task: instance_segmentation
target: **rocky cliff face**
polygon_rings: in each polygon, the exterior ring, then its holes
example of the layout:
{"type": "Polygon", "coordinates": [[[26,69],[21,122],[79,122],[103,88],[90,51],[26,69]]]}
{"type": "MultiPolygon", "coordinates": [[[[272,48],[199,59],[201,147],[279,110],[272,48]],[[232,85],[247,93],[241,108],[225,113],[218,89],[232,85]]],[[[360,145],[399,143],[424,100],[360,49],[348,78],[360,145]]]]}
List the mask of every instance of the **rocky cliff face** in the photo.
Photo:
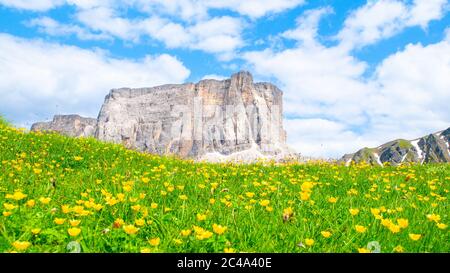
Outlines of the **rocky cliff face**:
{"type": "MultiPolygon", "coordinates": [[[[262,157],[282,157],[294,154],[286,145],[286,134],[282,125],[282,91],[270,83],[254,83],[251,73],[240,72],[223,81],[203,80],[196,84],[192,83],[133,89],[127,88],[113,89],[106,97],[95,124],[95,137],[104,141],[123,144],[128,147],[152,153],[163,154],[172,154],[211,161],[220,161],[230,159],[254,159],[262,157]]],[[[80,136],[79,131],[62,123],[54,123],[48,126],[53,130],[72,136],[80,136]]],[[[46,127],[38,124],[33,125],[32,131],[46,127]]]]}
{"type": "Polygon", "coordinates": [[[32,125],[31,130],[34,131],[52,131],[67,135],[73,137],[94,137],[97,127],[97,120],[92,118],[88,118],[82,117],[78,115],[55,115],[52,121],[48,122],[39,122],[32,125]]]}
{"type": "Polygon", "coordinates": [[[339,161],[344,162],[348,165],[352,162],[360,162],[364,161],[371,164],[381,165],[386,162],[388,162],[394,165],[398,165],[402,163],[411,162],[423,164],[424,163],[450,162],[450,127],[446,130],[428,135],[424,137],[409,141],[400,139],[400,140],[391,141],[376,148],[364,148],[353,154],[347,154],[339,161]]]}

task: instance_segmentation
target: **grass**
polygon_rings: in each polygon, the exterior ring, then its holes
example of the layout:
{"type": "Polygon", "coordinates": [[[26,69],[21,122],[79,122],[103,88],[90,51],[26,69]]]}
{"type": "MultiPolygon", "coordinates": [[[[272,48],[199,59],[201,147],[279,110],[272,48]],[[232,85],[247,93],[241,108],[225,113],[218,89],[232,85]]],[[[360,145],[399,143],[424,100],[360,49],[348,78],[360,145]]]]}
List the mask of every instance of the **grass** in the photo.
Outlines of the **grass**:
{"type": "Polygon", "coordinates": [[[71,245],[79,246],[81,252],[334,252],[366,252],[368,243],[375,241],[379,243],[382,252],[449,252],[448,203],[450,172],[450,164],[387,166],[378,168],[363,163],[347,167],[320,162],[305,164],[288,163],[284,164],[262,163],[249,165],[196,163],[171,157],[163,157],[135,152],[118,145],[108,144],[85,138],[73,139],[54,134],[28,133],[0,121],[0,202],[3,210],[0,216],[0,252],[71,252],[71,245]]]}

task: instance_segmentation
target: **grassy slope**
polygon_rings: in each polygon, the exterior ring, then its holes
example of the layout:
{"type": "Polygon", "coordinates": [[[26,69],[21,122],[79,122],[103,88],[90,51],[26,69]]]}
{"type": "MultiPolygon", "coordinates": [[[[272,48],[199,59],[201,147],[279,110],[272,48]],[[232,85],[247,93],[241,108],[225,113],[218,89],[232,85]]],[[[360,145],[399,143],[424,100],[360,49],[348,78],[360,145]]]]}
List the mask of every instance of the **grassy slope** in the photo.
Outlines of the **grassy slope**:
{"type": "Polygon", "coordinates": [[[26,251],[39,252],[65,252],[68,242],[79,241],[84,252],[137,252],[141,251],[182,252],[221,252],[227,247],[246,252],[355,252],[372,241],[379,241],[382,252],[392,252],[394,247],[402,246],[406,252],[450,252],[448,229],[438,229],[437,223],[448,224],[448,194],[450,178],[450,165],[409,166],[380,168],[361,165],[346,167],[325,164],[289,165],[242,165],[196,164],[171,158],[148,155],[126,150],[122,146],[101,143],[93,139],[73,139],[53,134],[24,133],[0,121],[0,202],[4,213],[9,216],[0,215],[0,252],[14,250],[11,244],[16,241],[26,241],[32,244],[26,251]],[[180,230],[191,229],[195,225],[211,231],[214,223],[228,227],[225,233],[200,240],[193,233],[186,237],[180,235],[180,230]],[[407,219],[409,224],[397,233],[390,232],[370,210],[374,208],[382,209],[381,216],[395,223],[398,218],[407,219]],[[113,224],[118,217],[128,224],[136,224],[136,220],[146,220],[135,235],[127,235],[123,228],[113,224]],[[73,237],[68,235],[69,219],[80,219],[81,234],[73,237]],[[6,197],[18,190],[28,195],[25,199],[17,201],[6,197]],[[309,200],[301,200],[300,192],[307,193],[305,182],[313,182],[309,200]],[[283,211],[289,207],[293,209],[293,215],[283,222],[283,211]],[[307,238],[315,239],[311,247],[298,247],[299,242],[305,243],[307,238]],[[423,234],[419,241],[410,240],[409,233],[423,234]],[[152,238],[160,238],[160,244],[154,247],[147,241],[152,238]],[[355,224],[368,228],[364,233],[355,232],[355,224]],[[441,219],[434,221],[427,220],[427,214],[439,215],[441,219]],[[349,208],[357,208],[361,211],[355,216],[350,215],[349,208]],[[124,200],[112,205],[107,204],[112,200],[120,200],[120,194],[124,194],[124,200]],[[48,205],[38,201],[42,197],[52,198],[48,205]],[[331,231],[331,238],[323,238],[321,231],[331,231]],[[67,219],[61,226],[55,223],[55,218],[67,219]],[[207,214],[206,220],[198,221],[197,214],[207,214]],[[38,235],[32,235],[32,228],[42,229],[38,235]],[[65,214],[62,205],[68,205],[72,210],[65,214]],[[37,203],[32,207],[25,205],[30,199],[37,203]],[[329,203],[329,197],[337,197],[337,203],[329,203]],[[264,206],[262,200],[270,200],[269,204],[264,206]]]}

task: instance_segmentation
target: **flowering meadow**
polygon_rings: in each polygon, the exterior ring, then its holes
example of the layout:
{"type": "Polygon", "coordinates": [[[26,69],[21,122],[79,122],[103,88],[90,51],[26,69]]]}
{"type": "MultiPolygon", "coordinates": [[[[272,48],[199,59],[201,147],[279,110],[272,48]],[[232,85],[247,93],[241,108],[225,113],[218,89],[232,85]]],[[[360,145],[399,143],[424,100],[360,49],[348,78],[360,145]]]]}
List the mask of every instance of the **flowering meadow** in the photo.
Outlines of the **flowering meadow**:
{"type": "Polygon", "coordinates": [[[0,252],[275,252],[450,252],[448,199],[450,187],[450,164],[413,165],[374,167],[363,163],[347,167],[337,164],[319,162],[304,164],[296,163],[218,164],[196,163],[171,157],[161,157],[128,150],[119,145],[108,144],[86,138],[74,139],[54,134],[35,132],[29,133],[0,121],[0,252]]]}

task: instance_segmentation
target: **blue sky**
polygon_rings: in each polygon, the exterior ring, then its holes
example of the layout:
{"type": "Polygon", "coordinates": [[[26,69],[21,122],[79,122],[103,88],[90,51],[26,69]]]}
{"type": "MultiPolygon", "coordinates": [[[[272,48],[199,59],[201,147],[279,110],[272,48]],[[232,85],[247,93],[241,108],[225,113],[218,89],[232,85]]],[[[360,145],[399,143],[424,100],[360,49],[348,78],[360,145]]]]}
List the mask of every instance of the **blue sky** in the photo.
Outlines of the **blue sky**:
{"type": "Polygon", "coordinates": [[[133,0],[120,1],[54,0],[31,1],[23,0],[0,0],[0,113],[18,125],[27,126],[36,121],[48,119],[56,113],[79,113],[94,117],[109,89],[124,86],[150,86],[167,83],[195,82],[205,77],[224,78],[239,70],[249,70],[257,80],[272,81],[284,91],[284,112],[289,144],[305,155],[336,157],[364,146],[376,146],[393,138],[414,138],[430,132],[444,129],[450,126],[450,111],[446,105],[450,98],[450,25],[449,0],[384,0],[374,1],[278,0],[229,1],[219,0],[198,1],[194,0],[153,1],[133,0]]]}

